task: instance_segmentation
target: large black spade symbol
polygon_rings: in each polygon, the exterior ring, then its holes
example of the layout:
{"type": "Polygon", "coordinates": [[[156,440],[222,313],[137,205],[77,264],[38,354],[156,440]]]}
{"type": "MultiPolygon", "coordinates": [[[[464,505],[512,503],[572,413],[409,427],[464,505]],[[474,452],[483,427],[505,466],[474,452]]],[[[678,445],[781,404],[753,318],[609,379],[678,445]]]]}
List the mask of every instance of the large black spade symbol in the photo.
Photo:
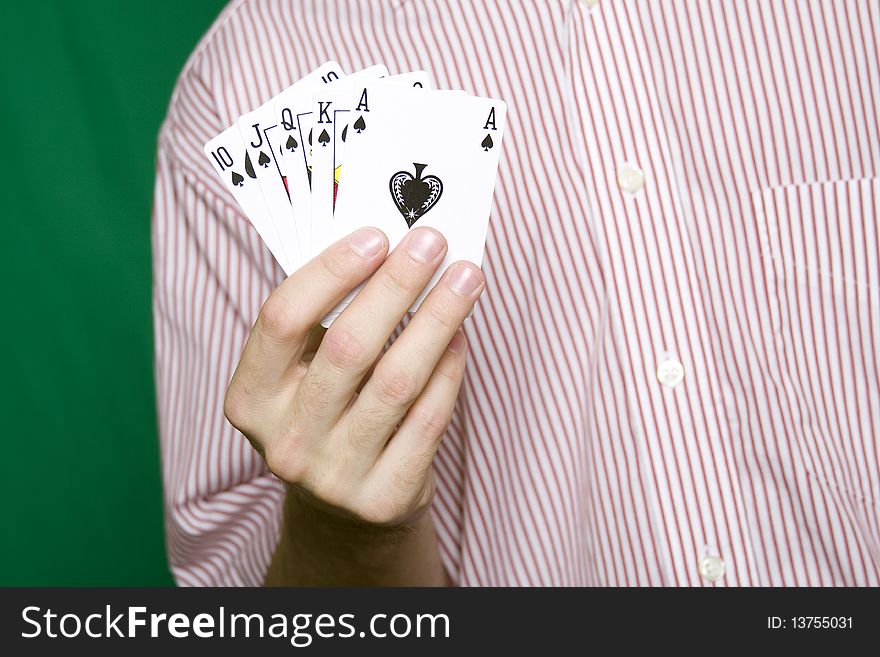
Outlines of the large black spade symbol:
{"type": "Polygon", "coordinates": [[[321,133],[318,138],[319,143],[324,147],[326,147],[330,140],[329,134],[325,128],[321,133]]]}
{"type": "Polygon", "coordinates": [[[342,132],[341,137],[342,142],[346,142],[348,126],[349,125],[345,125],[342,132]]]}
{"type": "Polygon", "coordinates": [[[353,128],[355,129],[357,133],[360,133],[367,128],[362,114],[353,124],[353,128]]]}
{"type": "Polygon", "coordinates": [[[261,150],[258,158],[258,162],[262,167],[267,168],[270,162],[270,158],[266,154],[266,153],[261,150]]]}
{"type": "Polygon", "coordinates": [[[242,175],[234,171],[233,170],[231,177],[233,186],[239,187],[243,186],[244,179],[242,175]]]}
{"type": "Polygon", "coordinates": [[[256,174],[253,166],[251,160],[249,153],[245,157],[245,168],[247,175],[253,179],[256,179],[256,174]]]}
{"type": "Polygon", "coordinates": [[[435,175],[421,176],[427,164],[412,163],[415,169],[415,175],[406,171],[399,171],[392,176],[389,182],[389,189],[396,206],[401,213],[409,228],[413,226],[419,218],[429,211],[437,203],[441,196],[443,188],[442,181],[435,175]]]}

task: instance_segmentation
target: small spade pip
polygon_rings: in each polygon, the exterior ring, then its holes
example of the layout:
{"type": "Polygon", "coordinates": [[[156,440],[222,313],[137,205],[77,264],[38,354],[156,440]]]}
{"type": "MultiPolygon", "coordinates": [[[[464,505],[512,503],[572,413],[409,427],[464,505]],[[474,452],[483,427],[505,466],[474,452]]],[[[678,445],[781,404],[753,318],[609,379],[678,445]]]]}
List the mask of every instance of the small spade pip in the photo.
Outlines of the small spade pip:
{"type": "Polygon", "coordinates": [[[484,151],[490,150],[494,145],[491,135],[487,134],[483,141],[482,140],[481,145],[484,151]]]}
{"type": "Polygon", "coordinates": [[[297,140],[291,135],[289,135],[286,141],[285,147],[291,152],[295,151],[298,146],[297,140]]]}
{"type": "Polygon", "coordinates": [[[415,170],[415,175],[407,171],[399,171],[392,176],[389,182],[389,188],[395,204],[410,228],[439,201],[443,190],[442,181],[435,175],[421,176],[427,164],[413,163],[415,170]]]}
{"type": "Polygon", "coordinates": [[[270,159],[265,152],[261,151],[259,155],[258,160],[259,165],[267,169],[270,163],[270,159]]]}
{"type": "Polygon", "coordinates": [[[234,171],[233,171],[231,175],[232,184],[237,187],[243,186],[244,179],[242,175],[234,171]]]}
{"type": "Polygon", "coordinates": [[[355,129],[357,133],[360,133],[367,128],[362,114],[353,124],[353,128],[355,129]]]}
{"type": "Polygon", "coordinates": [[[324,129],[319,136],[318,140],[322,147],[326,147],[330,140],[330,137],[326,129],[324,129]]]}

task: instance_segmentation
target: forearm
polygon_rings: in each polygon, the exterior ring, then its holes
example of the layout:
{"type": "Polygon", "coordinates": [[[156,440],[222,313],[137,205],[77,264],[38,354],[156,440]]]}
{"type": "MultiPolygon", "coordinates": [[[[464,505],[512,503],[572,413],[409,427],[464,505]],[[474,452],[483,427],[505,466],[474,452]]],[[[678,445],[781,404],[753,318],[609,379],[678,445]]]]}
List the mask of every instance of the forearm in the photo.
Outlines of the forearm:
{"type": "Polygon", "coordinates": [[[429,513],[425,513],[410,525],[390,529],[365,526],[317,508],[290,488],[286,497],[280,538],[265,580],[266,586],[442,586],[447,584],[441,562],[435,530],[429,513]]]}

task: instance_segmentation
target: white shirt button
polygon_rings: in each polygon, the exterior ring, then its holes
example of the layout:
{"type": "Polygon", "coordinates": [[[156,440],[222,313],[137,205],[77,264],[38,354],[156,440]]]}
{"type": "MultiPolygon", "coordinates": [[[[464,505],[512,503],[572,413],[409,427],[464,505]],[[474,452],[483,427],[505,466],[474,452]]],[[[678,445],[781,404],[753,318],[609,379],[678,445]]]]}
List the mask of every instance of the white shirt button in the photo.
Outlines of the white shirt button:
{"type": "Polygon", "coordinates": [[[700,560],[698,567],[700,576],[707,581],[712,582],[716,582],[724,575],[726,567],[724,562],[719,556],[713,555],[707,555],[700,560]]]}
{"type": "Polygon", "coordinates": [[[662,360],[658,365],[656,374],[658,381],[662,384],[672,388],[682,381],[684,376],[684,369],[682,363],[671,358],[662,360]]]}
{"type": "Polygon", "coordinates": [[[632,163],[626,162],[619,169],[617,173],[617,181],[621,190],[625,192],[633,195],[640,191],[644,186],[645,182],[645,174],[641,169],[632,163]]]}

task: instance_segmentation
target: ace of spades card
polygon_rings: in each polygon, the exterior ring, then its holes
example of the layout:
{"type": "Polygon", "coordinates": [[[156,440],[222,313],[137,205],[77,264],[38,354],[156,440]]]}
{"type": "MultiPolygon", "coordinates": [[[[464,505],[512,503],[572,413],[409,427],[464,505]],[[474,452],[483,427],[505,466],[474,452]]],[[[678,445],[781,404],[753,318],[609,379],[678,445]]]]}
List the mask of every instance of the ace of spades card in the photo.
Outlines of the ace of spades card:
{"type": "MultiPolygon", "coordinates": [[[[377,84],[398,86],[413,89],[431,89],[430,77],[426,71],[420,70],[389,76],[379,80],[355,86],[349,100],[349,106],[337,108],[333,115],[334,148],[333,153],[333,163],[334,179],[337,186],[339,181],[340,171],[344,158],[345,147],[350,132],[352,140],[367,129],[367,123],[366,119],[369,115],[369,86],[377,84]]],[[[333,202],[334,207],[337,189],[334,189],[333,202]]]]}
{"type": "Polygon", "coordinates": [[[331,227],[336,197],[341,174],[345,144],[349,131],[353,135],[366,129],[363,117],[369,115],[369,100],[367,85],[374,84],[405,86],[416,89],[426,89],[431,85],[426,71],[417,71],[379,78],[379,67],[365,70],[370,76],[357,73],[325,87],[315,94],[315,127],[322,126],[318,137],[319,147],[313,148],[312,169],[312,247],[314,252],[318,252],[329,246],[332,231],[331,227]],[[353,114],[360,128],[349,127],[349,120],[353,114]],[[326,129],[328,140],[321,139],[326,129]]]}
{"type": "MultiPolygon", "coordinates": [[[[345,176],[341,179],[333,223],[333,238],[338,239],[362,227],[374,226],[385,232],[393,249],[412,227],[429,226],[441,232],[448,241],[448,253],[431,282],[412,307],[415,311],[450,263],[465,259],[481,266],[506,116],[506,104],[498,100],[373,84],[369,87],[371,99],[370,128],[346,146],[345,176]]],[[[324,320],[327,326],[355,296],[354,292],[324,320]]]]}

